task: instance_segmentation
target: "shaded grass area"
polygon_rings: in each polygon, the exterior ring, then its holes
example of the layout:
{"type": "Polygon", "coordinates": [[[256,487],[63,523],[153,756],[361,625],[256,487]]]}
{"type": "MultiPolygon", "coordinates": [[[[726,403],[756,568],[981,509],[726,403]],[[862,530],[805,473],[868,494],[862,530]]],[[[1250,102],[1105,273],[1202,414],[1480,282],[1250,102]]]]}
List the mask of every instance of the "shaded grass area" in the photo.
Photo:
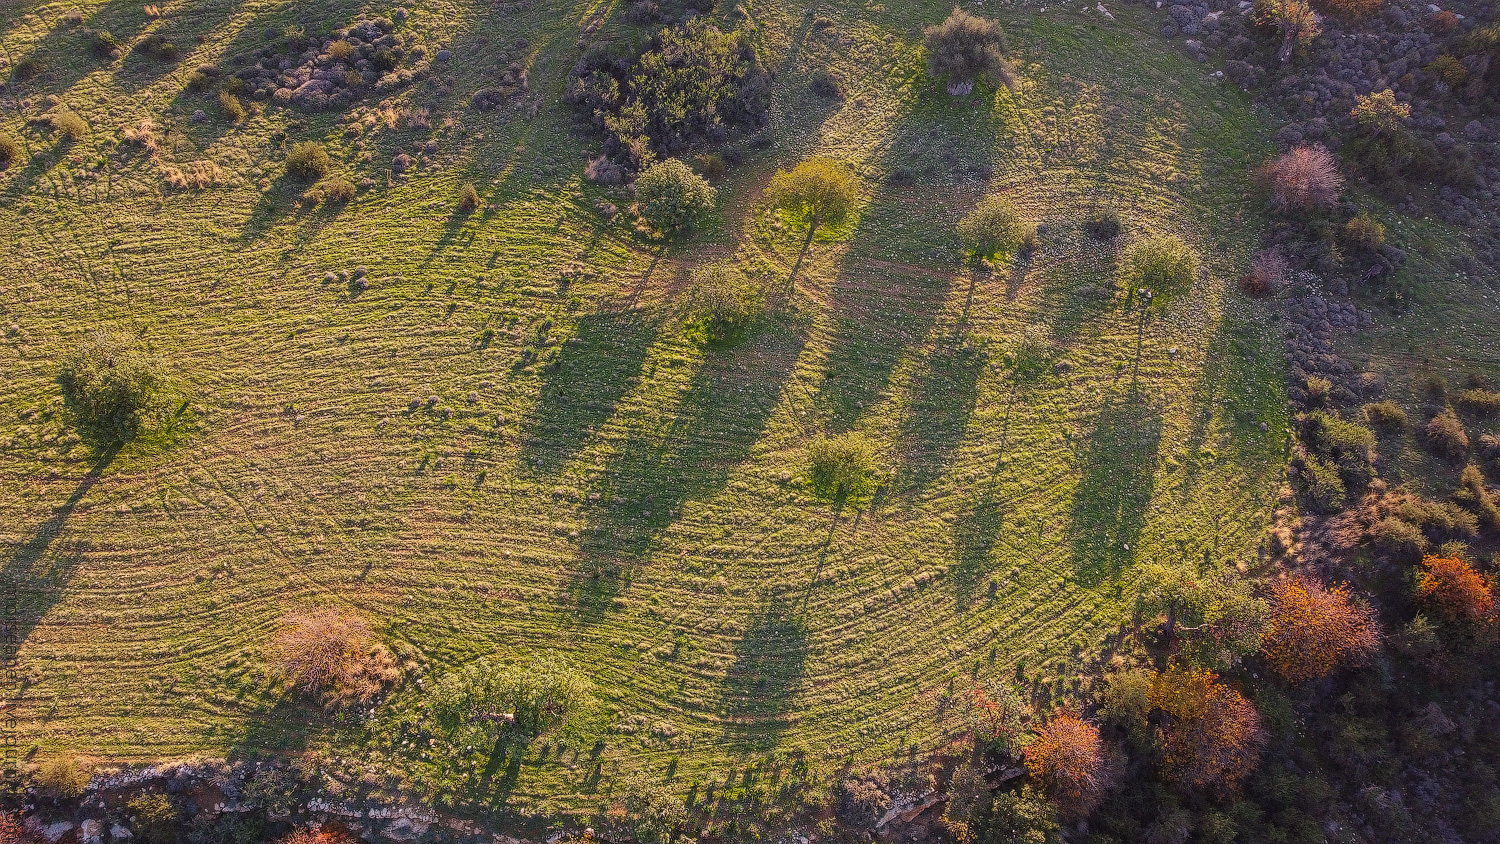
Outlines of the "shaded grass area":
{"type": "MultiPolygon", "coordinates": [[[[746,160],[721,183],[725,214],[697,240],[662,251],[596,209],[629,201],[581,179],[587,151],[558,100],[591,9],[549,3],[509,16],[464,3],[416,3],[409,27],[456,54],[429,82],[369,102],[371,124],[271,108],[235,126],[192,123],[184,72],[263,43],[267,27],[348,25],[358,11],[348,4],[202,4],[202,17],[147,23],[122,4],[84,4],[120,34],[178,26],[185,56],[171,69],[102,64],[76,54],[53,3],[7,12],[0,38],[12,55],[43,46],[57,61],[25,93],[60,95],[95,128],[73,151],[6,114],[28,149],[27,165],[0,177],[1,320],[0,363],[14,378],[0,405],[4,558],[38,601],[22,659],[39,670],[22,712],[42,754],[77,750],[118,759],[322,747],[384,762],[434,790],[472,788],[485,800],[523,813],[590,807],[634,776],[726,787],[751,759],[802,757],[810,777],[942,745],[958,728],[927,705],[952,679],[982,669],[1018,673],[1040,701],[1077,695],[1131,609],[1134,565],[1170,556],[1227,565],[1254,554],[1274,497],[1286,419],[1275,328],[1231,289],[1258,234],[1243,204],[1247,168],[1269,147],[1244,98],[1159,42],[1138,12],[1003,14],[1021,66],[1022,87],[952,101],[922,73],[916,32],[948,11],[942,4],[836,5],[820,30],[790,3],[755,9],[764,49],[781,60],[767,150],[742,144],[746,160]],[[489,750],[464,772],[401,747],[379,730],[341,727],[285,701],[263,675],[263,647],[283,611],[323,602],[365,613],[440,668],[490,653],[509,660],[554,650],[580,666],[597,685],[598,706],[567,738],[489,750]],[[803,239],[758,205],[768,173],[819,151],[851,159],[869,191],[855,222],[813,243],[793,294],[730,346],[700,346],[672,318],[677,280],[698,261],[732,252],[771,285],[789,270],[803,239]],[[136,333],[190,385],[199,432],[170,449],[128,447],[101,468],[69,438],[52,380],[57,356],[95,323],[136,333]],[[1173,230],[1202,251],[1207,269],[1193,294],[1146,320],[1113,289],[1114,246],[1089,242],[1078,225],[1096,204],[1119,206],[1132,232],[1173,230]],[[880,444],[886,489],[863,511],[814,500],[801,480],[807,440],[856,429],[880,444]],[[986,191],[1002,191],[1046,230],[1031,261],[980,273],[959,264],[952,224],[986,191]],[[344,208],[312,207],[279,172],[286,145],[309,137],[327,144],[339,175],[376,181],[344,208]],[[478,113],[464,107],[501,51],[527,59],[541,108],[478,113]],[[213,161],[228,175],[201,193],[163,189],[160,162],[213,161]],[[1006,358],[1028,325],[1057,345],[1048,367],[1023,381],[1006,358]],[[164,140],[158,161],[116,139],[148,115],[164,140]],[[390,157],[434,139],[438,149],[407,178],[388,174],[390,157]],[[808,74],[825,64],[842,82],[842,102],[809,95],[808,74]],[[458,187],[476,184],[482,210],[456,215],[458,187]],[[363,291],[323,275],[359,267],[371,281],[363,291]]],[[[596,33],[625,27],[610,11],[596,33]]]]}

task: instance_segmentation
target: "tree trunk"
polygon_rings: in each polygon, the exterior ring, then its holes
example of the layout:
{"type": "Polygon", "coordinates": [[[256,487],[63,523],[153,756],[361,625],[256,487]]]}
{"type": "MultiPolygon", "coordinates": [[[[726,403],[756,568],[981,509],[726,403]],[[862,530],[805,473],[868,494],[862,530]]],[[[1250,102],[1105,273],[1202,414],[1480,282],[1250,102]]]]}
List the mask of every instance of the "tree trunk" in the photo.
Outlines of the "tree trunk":
{"type": "Polygon", "coordinates": [[[796,261],[790,275],[788,283],[789,288],[795,289],[795,279],[798,271],[817,229],[819,222],[818,217],[815,213],[809,222],[809,231],[796,261]]]}
{"type": "Polygon", "coordinates": [[[946,88],[947,92],[952,96],[966,96],[970,94],[974,86],[974,80],[950,80],[946,88]]]}
{"type": "Polygon", "coordinates": [[[1291,59],[1294,46],[1294,33],[1289,31],[1284,34],[1284,39],[1283,43],[1278,51],[1277,56],[1281,64],[1286,65],[1291,59]]]}

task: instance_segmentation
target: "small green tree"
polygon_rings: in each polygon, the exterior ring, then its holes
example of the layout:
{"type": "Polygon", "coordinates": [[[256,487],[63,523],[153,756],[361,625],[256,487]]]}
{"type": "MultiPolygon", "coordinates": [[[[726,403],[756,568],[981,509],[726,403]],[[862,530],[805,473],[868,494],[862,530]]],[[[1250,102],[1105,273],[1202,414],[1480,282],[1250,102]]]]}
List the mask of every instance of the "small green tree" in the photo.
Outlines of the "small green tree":
{"type": "Polygon", "coordinates": [[[805,160],[789,171],[778,171],[769,183],[768,192],[774,206],[798,222],[807,225],[807,234],[788,283],[794,283],[797,272],[815,234],[820,228],[837,226],[845,220],[853,210],[858,199],[858,179],[850,166],[834,159],[818,157],[805,160]]]}
{"type": "Polygon", "coordinates": [[[165,794],[147,793],[128,800],[127,807],[135,819],[134,826],[139,839],[145,844],[173,844],[177,839],[178,829],[181,819],[181,811],[171,798],[165,794]]]}
{"type": "Polygon", "coordinates": [[[151,414],[161,408],[167,381],[157,361],[141,353],[123,336],[107,331],[99,331],[88,336],[82,344],[64,359],[58,379],[66,405],[78,421],[96,435],[107,440],[124,441],[133,438],[151,414]]]}
{"type": "Polygon", "coordinates": [[[11,134],[0,133],[0,170],[7,169],[19,160],[22,154],[21,144],[11,134]]]}
{"type": "Polygon", "coordinates": [[[681,310],[684,321],[699,327],[712,339],[721,339],[733,335],[755,316],[760,307],[759,295],[742,271],[728,261],[714,261],[694,271],[693,282],[684,295],[681,310]]]}
{"type": "Polygon", "coordinates": [[[637,215],[655,231],[668,236],[691,229],[695,223],[714,209],[717,198],[716,191],[684,162],[674,158],[653,164],[640,174],[635,184],[637,215]]]}
{"type": "Polygon", "coordinates": [[[952,96],[964,96],[971,92],[976,80],[985,78],[1008,84],[1013,80],[1003,58],[1005,44],[999,26],[993,21],[975,16],[955,8],[942,24],[925,28],[924,34],[930,72],[933,76],[947,79],[946,91],[952,96]]]}
{"type": "Polygon", "coordinates": [[[850,432],[834,438],[822,437],[812,442],[808,448],[810,485],[818,495],[835,500],[862,499],[874,491],[876,472],[874,458],[874,447],[867,437],[856,432],[850,432]]]}
{"type": "Polygon", "coordinates": [[[1001,196],[991,196],[985,198],[970,212],[959,221],[957,230],[964,247],[975,262],[1012,254],[1035,236],[1035,227],[1027,223],[1013,204],[1001,196]]]}
{"type": "Polygon", "coordinates": [[[1120,259],[1119,274],[1121,283],[1133,296],[1140,295],[1150,304],[1162,305],[1190,290],[1199,270],[1199,259],[1195,251],[1177,236],[1167,235],[1149,237],[1135,242],[1126,248],[1120,259]]]}
{"type": "Polygon", "coordinates": [[[539,658],[521,667],[504,666],[482,659],[446,674],[436,683],[431,694],[435,716],[439,725],[458,741],[486,738],[493,740],[508,733],[526,740],[564,724],[570,716],[589,696],[589,683],[564,663],[550,656],[539,658]]]}

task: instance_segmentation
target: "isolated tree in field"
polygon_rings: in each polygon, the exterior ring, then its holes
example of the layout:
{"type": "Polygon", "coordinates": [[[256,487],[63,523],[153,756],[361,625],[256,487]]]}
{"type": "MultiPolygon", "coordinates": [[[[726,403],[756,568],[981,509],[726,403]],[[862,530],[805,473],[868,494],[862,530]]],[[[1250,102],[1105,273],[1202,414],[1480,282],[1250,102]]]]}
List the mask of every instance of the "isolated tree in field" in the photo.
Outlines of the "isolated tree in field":
{"type": "Polygon", "coordinates": [[[1344,184],[1344,180],[1331,153],[1324,146],[1298,146],[1265,164],[1257,172],[1258,179],[1270,192],[1270,203],[1273,209],[1280,211],[1301,211],[1332,207],[1338,200],[1344,184]]]}
{"type": "Polygon", "coordinates": [[[1161,711],[1167,716],[1157,729],[1156,739],[1163,773],[1170,782],[1190,790],[1230,790],[1255,770],[1267,740],[1258,712],[1238,691],[1219,682],[1212,672],[1173,668],[1154,675],[1148,698],[1151,709],[1161,711]]]}
{"type": "Polygon", "coordinates": [[[1422,562],[1422,572],[1417,582],[1416,592],[1417,600],[1447,622],[1460,624],[1472,624],[1495,618],[1495,606],[1491,585],[1486,578],[1461,559],[1428,555],[1422,562]]]}
{"type": "Polygon", "coordinates": [[[1181,239],[1172,235],[1150,237],[1131,243],[1121,255],[1119,270],[1121,284],[1133,295],[1142,295],[1152,304],[1163,305],[1191,289],[1200,267],[1197,253],[1181,239]]]}
{"type": "Polygon", "coordinates": [[[956,7],[942,24],[925,28],[924,32],[930,72],[935,77],[948,79],[946,89],[951,96],[964,96],[971,92],[976,80],[986,78],[1009,85],[1012,78],[1003,58],[1005,46],[1000,28],[995,22],[971,15],[956,7]]]}
{"type": "Polygon", "coordinates": [[[711,339],[721,339],[737,332],[756,314],[760,305],[758,294],[742,271],[732,263],[725,261],[715,261],[693,271],[692,284],[685,293],[681,308],[683,318],[686,322],[700,326],[711,339]]]}
{"type": "Polygon", "coordinates": [[[975,262],[1013,254],[1034,234],[1035,229],[1024,221],[1020,213],[1010,201],[1000,196],[991,196],[984,199],[958,222],[957,230],[964,247],[975,262]]]}
{"type": "Polygon", "coordinates": [[[809,484],[818,495],[835,500],[862,499],[874,491],[876,471],[874,456],[874,447],[867,437],[856,432],[850,432],[834,438],[820,437],[808,446],[809,470],[809,484]]]}
{"type": "Polygon", "coordinates": [[[1042,784],[1056,802],[1065,820],[1086,817],[1114,785],[1115,775],[1098,728],[1069,713],[1060,713],[1037,731],[1033,740],[1024,750],[1025,764],[1033,779],[1042,784]]]}
{"type": "Polygon", "coordinates": [[[322,145],[313,141],[305,141],[293,145],[288,152],[285,164],[287,175],[306,181],[312,181],[327,175],[331,168],[331,160],[322,145]]]}
{"type": "Polygon", "coordinates": [[[1321,18],[1306,0],[1257,0],[1253,14],[1254,20],[1261,25],[1275,27],[1281,35],[1283,40],[1277,54],[1278,60],[1283,64],[1290,63],[1295,48],[1308,46],[1321,32],[1321,18]]]}
{"type": "Polygon", "coordinates": [[[161,408],[167,380],[158,362],[140,351],[124,336],[108,331],[98,331],[89,335],[82,344],[64,359],[58,378],[66,405],[79,421],[97,435],[108,440],[125,441],[134,437],[151,414],[161,408]]]}
{"type": "Polygon", "coordinates": [[[814,236],[820,228],[837,226],[843,222],[853,210],[858,198],[858,180],[851,167],[843,162],[828,158],[811,158],[800,163],[790,171],[777,171],[769,184],[768,193],[774,206],[793,219],[807,225],[807,234],[788,282],[793,285],[798,270],[814,236]]]}
{"type": "Polygon", "coordinates": [[[1354,603],[1344,587],[1326,588],[1300,575],[1280,580],[1272,584],[1271,613],[1261,650],[1270,666],[1289,681],[1300,682],[1324,676],[1341,666],[1359,663],[1370,655],[1379,645],[1379,629],[1370,611],[1354,603]]]}
{"type": "Polygon", "coordinates": [[[714,209],[717,198],[716,191],[687,165],[678,159],[668,159],[650,166],[640,175],[635,184],[637,213],[644,222],[657,232],[668,236],[691,229],[695,224],[714,209]]]}
{"type": "Polygon", "coordinates": [[[589,698],[589,683],[563,662],[550,657],[542,657],[522,666],[507,666],[482,659],[444,675],[435,686],[431,694],[436,720],[458,741],[479,736],[493,739],[507,731],[528,740],[566,722],[570,715],[589,698]]]}

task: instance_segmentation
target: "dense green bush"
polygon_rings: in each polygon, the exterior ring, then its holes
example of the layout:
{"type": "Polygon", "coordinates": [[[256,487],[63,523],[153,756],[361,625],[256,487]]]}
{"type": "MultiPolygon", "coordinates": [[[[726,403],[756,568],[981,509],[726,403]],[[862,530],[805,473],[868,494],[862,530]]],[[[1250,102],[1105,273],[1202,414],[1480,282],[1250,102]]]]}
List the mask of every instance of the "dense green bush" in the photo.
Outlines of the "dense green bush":
{"type": "Polygon", "coordinates": [[[12,135],[0,133],[0,170],[7,169],[18,161],[22,154],[22,149],[20,144],[12,135]]]}
{"type": "Polygon", "coordinates": [[[1318,512],[1327,513],[1336,512],[1344,507],[1347,500],[1347,491],[1342,477],[1337,467],[1315,454],[1308,454],[1302,462],[1301,472],[1304,483],[1304,489],[1310,502],[1318,512]]]}
{"type": "Polygon", "coordinates": [[[74,757],[56,757],[43,763],[37,773],[36,778],[37,785],[54,795],[64,798],[75,797],[83,793],[90,779],[89,775],[74,757]]]}
{"type": "Polygon", "coordinates": [[[1428,549],[1429,543],[1421,528],[1400,518],[1392,516],[1382,519],[1371,528],[1371,537],[1378,549],[1394,557],[1410,562],[1416,562],[1428,549]]]}
{"type": "Polygon", "coordinates": [[[124,336],[101,330],[91,335],[64,359],[59,376],[65,403],[81,424],[105,439],[127,440],[134,436],[153,413],[162,407],[167,380],[158,362],[140,352],[124,336]]]}
{"type": "Polygon", "coordinates": [[[80,115],[70,110],[64,110],[50,117],[50,123],[60,139],[71,141],[81,140],[88,132],[88,124],[80,115]]]}
{"type": "Polygon", "coordinates": [[[976,207],[959,221],[957,230],[964,247],[976,262],[983,260],[1011,255],[1035,239],[1035,227],[1026,222],[1012,203],[1003,197],[991,196],[981,200],[976,207]]]}
{"type": "Polygon", "coordinates": [[[816,157],[802,161],[789,171],[777,171],[766,190],[773,204],[797,222],[807,225],[809,241],[818,228],[838,226],[850,215],[858,199],[858,179],[850,166],[832,158],[816,157]]]}
{"type": "Polygon", "coordinates": [[[331,168],[331,160],[321,144],[313,141],[305,141],[293,145],[287,154],[285,166],[288,175],[308,182],[326,176],[331,168]]]}
{"type": "Polygon", "coordinates": [[[640,175],[635,184],[637,215],[654,230],[667,235],[691,229],[695,224],[714,209],[717,199],[716,191],[686,164],[674,158],[651,165],[640,175]]]}
{"type": "Polygon", "coordinates": [[[1367,252],[1374,252],[1385,244],[1385,226],[1368,214],[1362,213],[1345,222],[1341,232],[1341,239],[1352,248],[1367,252]]]}
{"type": "Polygon", "coordinates": [[[693,273],[693,281],[683,298],[681,310],[684,321],[699,327],[712,339],[722,339],[736,333],[759,312],[761,304],[758,292],[740,269],[730,263],[720,261],[705,265],[693,273]]]}
{"type": "Polygon", "coordinates": [[[757,129],[765,124],[770,101],[770,75],[761,66],[749,37],[738,31],[725,32],[702,18],[661,30],[640,54],[618,43],[595,46],[570,73],[565,99],[605,138],[604,151],[611,159],[632,169],[642,166],[653,156],[663,158],[678,155],[694,146],[724,142],[731,131],[757,129]]]}
{"type": "Polygon", "coordinates": [[[808,446],[810,487],[820,496],[837,500],[866,498],[873,491],[876,483],[875,448],[868,438],[856,432],[850,432],[835,438],[819,437],[808,446]]]}
{"type": "Polygon", "coordinates": [[[221,91],[218,96],[218,104],[221,112],[225,118],[231,122],[237,123],[244,120],[247,115],[247,110],[236,95],[227,91],[221,91]]]}
{"type": "Polygon", "coordinates": [[[1424,430],[1428,446],[1435,452],[1452,460],[1458,460],[1467,454],[1470,443],[1463,424],[1451,407],[1446,407],[1429,421],[1424,430]]]}
{"type": "Polygon", "coordinates": [[[435,684],[431,693],[433,712],[438,724],[458,743],[476,743],[476,739],[508,734],[528,739],[564,724],[573,712],[586,702],[590,693],[589,683],[560,660],[544,656],[522,666],[508,666],[481,659],[446,674],[435,684]]]}
{"type": "Polygon", "coordinates": [[[146,844],[175,844],[181,819],[181,810],[171,798],[165,794],[145,793],[130,799],[126,806],[135,819],[133,824],[137,839],[146,844]]]}
{"type": "Polygon", "coordinates": [[[1120,259],[1119,274],[1120,282],[1133,296],[1149,294],[1150,301],[1164,303],[1190,290],[1199,270],[1199,259],[1195,251],[1177,236],[1150,236],[1132,243],[1124,250],[1120,259]]]}
{"type": "Polygon", "coordinates": [[[966,95],[971,92],[975,81],[982,79],[1007,84],[1012,82],[1010,71],[1004,60],[1005,42],[999,27],[994,21],[974,16],[955,8],[942,23],[925,29],[924,36],[930,73],[935,77],[947,80],[947,90],[952,96],[966,95]]]}
{"type": "Polygon", "coordinates": [[[459,208],[462,213],[471,213],[478,209],[481,201],[476,186],[471,183],[467,183],[461,186],[459,208]]]}
{"type": "Polygon", "coordinates": [[[1405,410],[1397,403],[1391,400],[1382,401],[1365,405],[1363,409],[1366,419],[1370,424],[1385,430],[1395,431],[1405,428],[1409,421],[1405,410]]]}
{"type": "Polygon", "coordinates": [[[1491,416],[1500,411],[1500,393],[1482,388],[1471,388],[1460,393],[1455,401],[1459,408],[1469,413],[1479,416],[1491,416]]]}
{"type": "Polygon", "coordinates": [[[355,198],[357,190],[354,184],[345,178],[336,176],[325,180],[321,184],[322,194],[326,202],[337,204],[343,204],[351,201],[355,198]]]}

